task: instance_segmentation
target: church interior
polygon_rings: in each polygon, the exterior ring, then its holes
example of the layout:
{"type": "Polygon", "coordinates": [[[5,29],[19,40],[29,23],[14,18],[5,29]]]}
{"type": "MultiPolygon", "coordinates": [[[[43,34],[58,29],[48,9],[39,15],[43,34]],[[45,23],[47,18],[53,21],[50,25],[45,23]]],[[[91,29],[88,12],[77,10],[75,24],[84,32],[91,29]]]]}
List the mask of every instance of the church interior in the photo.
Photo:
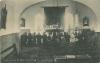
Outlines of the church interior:
{"type": "Polygon", "coordinates": [[[0,3],[0,62],[3,63],[100,63],[100,1],[98,0],[1,0],[0,3]]]}

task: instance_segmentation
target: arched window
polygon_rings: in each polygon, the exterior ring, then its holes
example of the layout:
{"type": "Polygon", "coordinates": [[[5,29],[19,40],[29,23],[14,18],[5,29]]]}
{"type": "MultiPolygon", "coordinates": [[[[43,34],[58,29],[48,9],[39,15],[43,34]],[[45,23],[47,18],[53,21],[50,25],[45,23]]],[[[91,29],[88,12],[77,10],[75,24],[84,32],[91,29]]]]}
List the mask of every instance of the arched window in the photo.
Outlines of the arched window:
{"type": "Polygon", "coordinates": [[[83,26],[89,26],[89,19],[86,15],[83,19],[83,26]]]}
{"type": "Polygon", "coordinates": [[[25,18],[21,18],[21,22],[20,26],[23,27],[25,27],[25,18]]]}

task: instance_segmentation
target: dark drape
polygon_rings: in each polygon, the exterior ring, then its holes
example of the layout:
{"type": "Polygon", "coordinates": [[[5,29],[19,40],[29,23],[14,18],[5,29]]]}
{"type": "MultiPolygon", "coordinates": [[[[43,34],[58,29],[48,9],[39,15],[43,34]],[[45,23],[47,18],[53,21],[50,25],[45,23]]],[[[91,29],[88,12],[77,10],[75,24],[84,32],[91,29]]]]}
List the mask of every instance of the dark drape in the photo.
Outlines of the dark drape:
{"type": "Polygon", "coordinates": [[[44,10],[46,17],[46,25],[53,25],[57,24],[61,25],[61,24],[65,10],[65,7],[45,7],[44,10]]]}

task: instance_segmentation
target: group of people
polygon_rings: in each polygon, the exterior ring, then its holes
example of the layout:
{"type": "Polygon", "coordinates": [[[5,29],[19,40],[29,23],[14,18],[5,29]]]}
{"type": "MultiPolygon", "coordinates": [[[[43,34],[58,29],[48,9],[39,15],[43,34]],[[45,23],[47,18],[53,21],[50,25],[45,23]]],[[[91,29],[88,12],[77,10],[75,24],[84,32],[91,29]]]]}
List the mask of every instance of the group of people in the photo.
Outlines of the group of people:
{"type": "MultiPolygon", "coordinates": [[[[72,35],[66,32],[47,32],[49,33],[45,32],[43,34],[37,33],[29,33],[25,32],[25,33],[21,35],[21,46],[29,47],[33,46],[31,47],[37,46],[39,46],[50,47],[48,46],[53,47],[60,47],[58,46],[62,47],[66,47],[65,48],[69,46],[73,47],[74,49],[75,47],[79,48],[85,45],[85,46],[89,44],[88,43],[88,41],[91,36],[89,35],[94,35],[89,32],[91,31],[86,32],[88,31],[84,31],[81,33],[75,33],[73,34],[74,36],[75,37],[71,36],[72,35]],[[75,39],[74,41],[72,40],[75,39]]],[[[88,47],[90,46],[87,46],[87,48],[88,47]]]]}
{"type": "Polygon", "coordinates": [[[47,45],[47,44],[52,42],[55,43],[66,42],[70,42],[70,35],[68,33],[64,32],[59,32],[45,33],[45,32],[41,35],[40,33],[36,34],[36,33],[31,34],[33,33],[28,33],[26,32],[22,34],[21,37],[21,41],[22,45],[27,46],[31,46],[40,45],[38,46],[43,45],[47,45]]]}
{"type": "Polygon", "coordinates": [[[53,51],[62,50],[67,51],[64,53],[69,52],[75,53],[73,52],[78,53],[87,53],[93,51],[92,49],[96,48],[95,47],[95,35],[94,37],[95,33],[92,31],[88,30],[84,30],[80,33],[76,33],[76,32],[72,34],[65,32],[44,32],[43,34],[37,33],[28,33],[26,32],[21,35],[21,46],[24,47],[41,47],[39,48],[43,47],[48,49],[49,50],[53,51]]]}

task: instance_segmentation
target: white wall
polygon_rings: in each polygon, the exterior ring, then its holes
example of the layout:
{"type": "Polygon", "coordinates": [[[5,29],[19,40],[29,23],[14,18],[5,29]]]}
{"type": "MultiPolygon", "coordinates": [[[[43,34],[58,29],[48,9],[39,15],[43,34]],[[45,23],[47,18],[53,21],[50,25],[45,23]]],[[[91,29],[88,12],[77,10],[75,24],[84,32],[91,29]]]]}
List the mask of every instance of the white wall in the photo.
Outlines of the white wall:
{"type": "Polygon", "coordinates": [[[99,22],[96,22],[96,26],[97,24],[96,28],[96,32],[100,32],[100,24],[99,26],[100,20],[100,0],[74,0],[76,1],[84,4],[91,8],[93,10],[97,17],[97,21],[99,22]]]}
{"type": "Polygon", "coordinates": [[[79,16],[79,26],[81,26],[82,28],[83,24],[83,19],[86,15],[89,19],[89,27],[94,30],[97,30],[96,26],[97,28],[97,25],[96,25],[98,21],[97,20],[96,13],[95,15],[94,11],[90,10],[92,9],[87,6],[78,2],[75,2],[76,7],[78,16],[79,16]]]}
{"type": "Polygon", "coordinates": [[[7,13],[8,11],[7,16],[7,25],[6,23],[7,28],[5,29],[1,29],[0,31],[0,35],[3,35],[13,33],[15,32],[15,18],[14,20],[15,16],[14,12],[15,14],[14,8],[15,6],[13,2],[7,1],[6,0],[7,9],[7,13]]]}
{"type": "Polygon", "coordinates": [[[21,16],[19,17],[21,18],[25,18],[26,24],[26,28],[31,29],[31,32],[39,32],[39,31],[43,32],[44,30],[43,26],[45,22],[45,20],[44,9],[40,6],[42,6],[41,2],[40,4],[32,6],[25,10],[21,16]]]}

